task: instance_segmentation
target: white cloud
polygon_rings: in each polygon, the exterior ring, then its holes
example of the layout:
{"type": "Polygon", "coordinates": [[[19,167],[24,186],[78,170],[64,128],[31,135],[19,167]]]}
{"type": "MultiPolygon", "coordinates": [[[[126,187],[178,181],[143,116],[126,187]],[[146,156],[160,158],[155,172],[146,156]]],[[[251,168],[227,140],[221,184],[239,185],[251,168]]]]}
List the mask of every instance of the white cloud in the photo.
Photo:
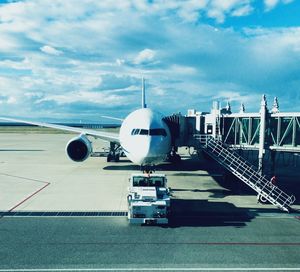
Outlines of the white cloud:
{"type": "Polygon", "coordinates": [[[170,74],[174,74],[175,75],[179,74],[184,75],[196,75],[200,76],[201,72],[197,69],[195,67],[179,65],[175,64],[169,67],[169,70],[170,74]]]}
{"type": "MultiPolygon", "coordinates": [[[[75,114],[81,111],[77,108],[80,103],[96,104],[93,114],[110,105],[117,110],[127,105],[123,110],[128,112],[129,105],[139,106],[139,97],[136,91],[140,89],[140,74],[145,75],[150,92],[148,105],[158,105],[168,113],[193,105],[201,110],[207,110],[213,97],[221,99],[244,100],[250,101],[263,91],[278,93],[285,87],[291,94],[293,88],[298,89],[300,83],[296,80],[299,72],[300,32],[298,28],[248,29],[236,31],[232,28],[224,28],[221,24],[216,32],[214,23],[210,26],[202,23],[202,18],[210,18],[219,23],[225,22],[228,17],[246,16],[254,11],[255,2],[250,0],[209,0],[165,1],[128,0],[78,1],[75,6],[71,1],[45,0],[30,0],[26,1],[1,5],[0,9],[1,61],[0,94],[2,105],[6,105],[10,97],[14,97],[10,101],[16,115],[22,110],[31,110],[33,114],[41,114],[44,106],[48,113],[53,113],[53,107],[59,105],[61,109],[56,109],[57,114],[65,111],[64,105],[75,114]],[[182,97],[186,99],[185,103],[178,103],[182,97]],[[34,110],[38,105],[40,111],[34,110]]],[[[278,0],[273,8],[291,0],[278,0]]],[[[0,107],[2,112],[8,108],[0,107]]]]}
{"type": "Polygon", "coordinates": [[[80,102],[81,103],[92,103],[100,105],[105,105],[109,104],[111,106],[117,106],[127,104],[126,101],[126,97],[124,97],[114,94],[112,94],[108,92],[96,93],[84,91],[79,91],[81,92],[72,92],[66,95],[65,94],[59,95],[48,95],[43,98],[36,101],[36,103],[40,103],[49,101],[53,101],[59,105],[74,103],[80,102]]]}
{"type": "Polygon", "coordinates": [[[10,96],[7,101],[7,104],[16,104],[17,102],[17,98],[12,96],[10,96]]]}
{"type": "Polygon", "coordinates": [[[212,0],[207,10],[207,13],[208,17],[213,18],[219,23],[223,23],[225,20],[227,16],[237,16],[235,17],[245,16],[249,14],[253,11],[253,9],[251,5],[251,0],[229,0],[225,1],[221,0],[212,0]]]}
{"type": "Polygon", "coordinates": [[[17,87],[17,81],[13,78],[4,76],[0,76],[0,95],[7,95],[12,92],[14,92],[17,87]]]}
{"type": "Polygon", "coordinates": [[[284,4],[288,4],[294,1],[295,0],[264,0],[265,8],[266,11],[269,11],[273,9],[278,5],[281,3],[284,4]]]}
{"type": "Polygon", "coordinates": [[[124,64],[125,62],[125,60],[123,59],[118,59],[120,58],[116,59],[116,62],[118,66],[120,66],[124,64]]]}
{"type": "Polygon", "coordinates": [[[164,96],[166,93],[166,91],[159,87],[154,87],[156,88],[153,88],[150,90],[152,95],[153,94],[156,96],[164,96]]]}
{"type": "Polygon", "coordinates": [[[137,56],[135,57],[134,62],[136,64],[143,64],[148,63],[153,61],[156,54],[157,53],[153,50],[147,48],[139,52],[137,56]]]}
{"type": "Polygon", "coordinates": [[[4,32],[5,31],[1,31],[1,23],[0,26],[1,39],[0,46],[0,52],[14,52],[18,49],[20,48],[18,44],[18,43],[17,39],[13,37],[13,36],[9,34],[4,32]]]}
{"type": "Polygon", "coordinates": [[[260,96],[259,94],[255,94],[255,95],[247,93],[241,93],[236,91],[228,90],[229,91],[223,90],[224,91],[221,90],[214,96],[213,97],[214,100],[219,100],[223,101],[236,102],[241,103],[241,102],[249,104],[255,103],[255,104],[259,105],[260,99],[259,101],[260,96]]]}
{"type": "Polygon", "coordinates": [[[54,55],[58,56],[62,54],[63,52],[59,50],[55,49],[55,48],[48,45],[44,45],[46,46],[40,47],[40,49],[41,51],[47,54],[54,55]]]}
{"type": "Polygon", "coordinates": [[[266,0],[264,1],[265,3],[265,9],[268,11],[274,8],[280,1],[281,0],[266,0]]]}
{"type": "Polygon", "coordinates": [[[232,12],[232,16],[237,17],[245,16],[250,14],[254,9],[249,5],[244,5],[246,6],[241,6],[243,7],[238,8],[232,12]]]}
{"type": "MultiPolygon", "coordinates": [[[[292,58],[298,58],[300,57],[296,54],[300,52],[300,27],[295,27],[291,28],[263,29],[245,29],[245,34],[252,36],[252,44],[251,48],[258,54],[260,58],[264,56],[270,56],[267,61],[276,61],[283,58],[292,56],[290,54],[295,54],[292,58]]],[[[266,61],[266,58],[263,60],[266,61]]]]}
{"type": "Polygon", "coordinates": [[[189,22],[193,22],[197,21],[200,16],[202,10],[203,11],[205,9],[208,2],[207,0],[188,0],[190,1],[185,1],[181,2],[181,5],[178,11],[178,15],[186,21],[189,22]]]}

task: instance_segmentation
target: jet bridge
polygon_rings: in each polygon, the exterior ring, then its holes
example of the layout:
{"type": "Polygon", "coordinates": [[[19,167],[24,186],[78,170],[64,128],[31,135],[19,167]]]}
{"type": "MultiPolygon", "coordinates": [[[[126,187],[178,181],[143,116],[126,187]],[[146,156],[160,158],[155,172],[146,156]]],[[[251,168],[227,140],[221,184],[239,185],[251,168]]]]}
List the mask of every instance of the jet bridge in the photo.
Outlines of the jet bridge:
{"type": "Polygon", "coordinates": [[[256,151],[258,158],[258,167],[262,174],[264,158],[267,153],[271,159],[273,164],[275,164],[275,159],[278,154],[300,154],[300,112],[279,112],[278,98],[275,98],[271,110],[268,109],[265,95],[263,95],[259,112],[246,113],[243,103],[238,113],[232,113],[230,104],[223,108],[220,107],[218,102],[213,102],[213,106],[210,112],[199,112],[193,109],[188,111],[186,117],[179,113],[165,118],[170,128],[172,136],[172,144],[174,149],[184,146],[197,148],[197,143],[193,135],[200,134],[212,135],[210,136],[221,141],[231,149],[256,151]]]}
{"type": "Polygon", "coordinates": [[[295,197],[284,192],[276,186],[271,184],[269,180],[264,174],[264,167],[263,163],[266,152],[270,153],[273,166],[270,168],[274,169],[276,153],[280,152],[281,154],[290,153],[300,153],[300,113],[295,112],[283,113],[279,112],[279,108],[278,99],[275,97],[272,109],[268,109],[265,95],[263,95],[261,100],[260,111],[257,113],[246,113],[244,105],[242,103],[239,113],[232,113],[229,102],[225,108],[220,108],[218,101],[214,103],[210,112],[199,112],[195,110],[188,110],[188,114],[184,116],[179,113],[165,118],[165,120],[171,129],[173,150],[183,146],[192,147],[197,150],[203,150],[241,180],[274,205],[287,212],[291,204],[295,201],[295,197]],[[236,153],[234,150],[255,150],[258,155],[258,165],[254,166],[236,153]]]}

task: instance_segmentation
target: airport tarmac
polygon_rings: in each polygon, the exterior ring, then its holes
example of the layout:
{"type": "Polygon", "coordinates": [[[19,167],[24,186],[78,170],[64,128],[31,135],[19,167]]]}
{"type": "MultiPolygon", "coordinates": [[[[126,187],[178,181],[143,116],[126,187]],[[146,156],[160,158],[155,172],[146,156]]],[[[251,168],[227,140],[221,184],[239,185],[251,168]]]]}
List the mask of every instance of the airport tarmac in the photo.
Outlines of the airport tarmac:
{"type": "MultiPolygon", "coordinates": [[[[157,172],[167,174],[172,193],[172,215],[169,226],[163,227],[128,226],[125,214],[127,207],[126,199],[129,175],[134,172],[139,172],[139,168],[123,157],[119,163],[107,163],[105,157],[92,157],[82,163],[76,163],[69,160],[64,151],[67,142],[74,136],[70,134],[47,134],[35,133],[0,133],[0,210],[2,214],[0,221],[0,253],[3,257],[0,263],[0,270],[33,269],[32,271],[42,269],[106,269],[159,269],[182,270],[189,268],[196,270],[212,268],[287,268],[300,271],[300,242],[299,233],[300,215],[297,211],[287,214],[270,205],[262,205],[257,203],[255,194],[248,190],[240,182],[234,181],[230,184],[224,182],[222,169],[211,161],[190,157],[185,149],[180,150],[183,156],[183,162],[175,167],[167,164],[160,167],[157,172]]],[[[107,145],[98,139],[95,143],[95,149],[100,151],[107,145]]],[[[299,211],[299,197],[294,208],[299,211]]],[[[300,192],[293,192],[297,197],[300,192]]]]}

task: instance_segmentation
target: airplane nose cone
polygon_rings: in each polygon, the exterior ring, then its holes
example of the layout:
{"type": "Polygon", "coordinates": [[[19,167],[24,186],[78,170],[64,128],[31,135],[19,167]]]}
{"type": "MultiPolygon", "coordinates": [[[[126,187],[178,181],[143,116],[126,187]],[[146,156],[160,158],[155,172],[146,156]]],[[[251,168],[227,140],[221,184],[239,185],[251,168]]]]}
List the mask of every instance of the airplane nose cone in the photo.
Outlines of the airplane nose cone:
{"type": "Polygon", "coordinates": [[[160,137],[151,137],[148,146],[143,149],[143,153],[144,157],[143,164],[154,164],[162,162],[166,159],[167,155],[169,152],[170,147],[169,143],[166,142],[164,138],[160,137]]]}
{"type": "Polygon", "coordinates": [[[150,152],[150,142],[145,139],[147,138],[139,137],[141,138],[137,138],[135,142],[127,149],[131,151],[126,154],[129,159],[135,163],[141,165],[147,164],[146,160],[150,152]]]}

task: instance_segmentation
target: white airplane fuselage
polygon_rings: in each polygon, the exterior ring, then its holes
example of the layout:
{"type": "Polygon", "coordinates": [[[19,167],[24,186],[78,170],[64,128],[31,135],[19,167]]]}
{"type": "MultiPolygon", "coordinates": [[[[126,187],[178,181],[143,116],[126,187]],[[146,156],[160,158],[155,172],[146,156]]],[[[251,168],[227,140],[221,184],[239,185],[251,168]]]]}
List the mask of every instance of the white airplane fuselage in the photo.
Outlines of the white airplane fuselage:
{"type": "Polygon", "coordinates": [[[125,154],[133,163],[145,166],[158,164],[166,160],[167,157],[171,150],[171,136],[170,131],[167,125],[163,120],[163,115],[148,108],[142,108],[131,113],[126,117],[121,126],[119,135],[120,139],[120,144],[125,154]]]}

